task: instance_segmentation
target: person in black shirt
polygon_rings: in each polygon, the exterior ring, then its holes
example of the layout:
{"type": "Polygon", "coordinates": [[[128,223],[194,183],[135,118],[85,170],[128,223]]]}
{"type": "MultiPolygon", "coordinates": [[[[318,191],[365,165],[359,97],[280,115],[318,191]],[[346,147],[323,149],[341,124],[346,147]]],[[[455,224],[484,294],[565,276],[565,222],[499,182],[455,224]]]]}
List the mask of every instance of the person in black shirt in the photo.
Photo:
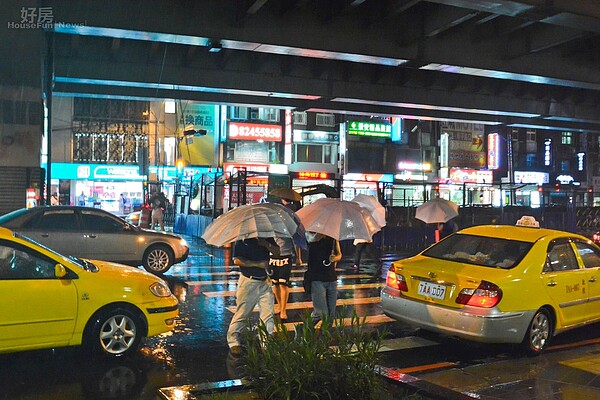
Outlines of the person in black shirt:
{"type": "Polygon", "coordinates": [[[311,282],[311,295],[313,303],[313,310],[311,317],[315,323],[324,318],[334,318],[337,298],[337,274],[335,270],[337,263],[342,257],[340,246],[338,241],[331,237],[316,233],[311,232],[307,232],[308,250],[308,269],[311,282]]]}
{"type": "Polygon", "coordinates": [[[273,319],[274,307],[273,293],[271,289],[271,283],[267,274],[267,269],[269,265],[270,253],[279,255],[279,248],[273,239],[257,238],[253,238],[235,242],[233,252],[233,263],[241,268],[236,294],[236,303],[237,309],[230,323],[227,334],[227,340],[231,353],[236,356],[241,354],[240,334],[244,330],[247,318],[251,315],[255,306],[258,306],[261,321],[265,324],[268,333],[274,333],[274,323],[273,319]]]}

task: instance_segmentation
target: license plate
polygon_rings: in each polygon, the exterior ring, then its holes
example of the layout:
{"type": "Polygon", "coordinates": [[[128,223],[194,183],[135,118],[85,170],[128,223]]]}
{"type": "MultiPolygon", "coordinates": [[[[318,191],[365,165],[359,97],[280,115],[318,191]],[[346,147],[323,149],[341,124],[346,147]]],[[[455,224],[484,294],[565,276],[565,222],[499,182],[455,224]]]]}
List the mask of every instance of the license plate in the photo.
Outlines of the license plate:
{"type": "Polygon", "coordinates": [[[418,294],[424,296],[439,299],[444,299],[446,288],[445,286],[432,283],[428,282],[420,282],[418,288],[418,294]]]}

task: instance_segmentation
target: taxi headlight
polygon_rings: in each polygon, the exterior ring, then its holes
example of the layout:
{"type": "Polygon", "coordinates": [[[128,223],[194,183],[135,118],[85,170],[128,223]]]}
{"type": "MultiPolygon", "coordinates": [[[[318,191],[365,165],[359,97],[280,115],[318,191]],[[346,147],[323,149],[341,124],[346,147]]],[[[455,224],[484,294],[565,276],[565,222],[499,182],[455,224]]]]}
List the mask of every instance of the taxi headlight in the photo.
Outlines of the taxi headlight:
{"type": "Polygon", "coordinates": [[[149,288],[150,292],[154,295],[158,297],[168,297],[172,294],[167,284],[163,282],[154,282],[149,288]]]}

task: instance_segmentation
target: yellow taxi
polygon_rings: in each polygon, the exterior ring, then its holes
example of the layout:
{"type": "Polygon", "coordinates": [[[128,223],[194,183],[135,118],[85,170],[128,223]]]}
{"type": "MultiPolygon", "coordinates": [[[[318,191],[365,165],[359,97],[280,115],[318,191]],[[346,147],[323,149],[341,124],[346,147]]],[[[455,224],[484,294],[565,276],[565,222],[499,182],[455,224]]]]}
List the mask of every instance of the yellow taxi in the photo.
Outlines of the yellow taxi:
{"type": "Polygon", "coordinates": [[[544,350],[555,334],[600,320],[600,248],[589,239],[578,234],[542,228],[532,217],[523,217],[516,226],[488,225],[466,228],[431,246],[416,256],[393,263],[387,274],[386,284],[381,293],[382,307],[385,314],[393,318],[424,329],[475,341],[489,343],[521,343],[527,351],[536,354],[544,350]]]}
{"type": "Polygon", "coordinates": [[[157,276],[137,268],[106,262],[66,257],[5,228],[0,228],[0,319],[0,353],[78,345],[83,345],[94,353],[112,356],[120,356],[135,352],[142,338],[172,331],[178,314],[178,302],[165,282],[157,276]]]}

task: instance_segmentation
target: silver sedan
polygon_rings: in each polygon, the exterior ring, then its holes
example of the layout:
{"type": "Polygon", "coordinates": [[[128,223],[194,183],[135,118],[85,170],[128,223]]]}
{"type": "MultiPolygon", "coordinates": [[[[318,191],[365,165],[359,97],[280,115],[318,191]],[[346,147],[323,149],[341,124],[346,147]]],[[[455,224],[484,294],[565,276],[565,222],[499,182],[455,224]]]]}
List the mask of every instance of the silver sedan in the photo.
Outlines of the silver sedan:
{"type": "Polygon", "coordinates": [[[83,258],[109,261],[136,266],[142,265],[147,271],[157,274],[162,274],[169,270],[172,265],[188,258],[189,248],[184,239],[174,234],[141,229],[110,213],[100,209],[75,206],[53,206],[17,210],[0,217],[0,225],[22,234],[60,253],[83,258]]]}

